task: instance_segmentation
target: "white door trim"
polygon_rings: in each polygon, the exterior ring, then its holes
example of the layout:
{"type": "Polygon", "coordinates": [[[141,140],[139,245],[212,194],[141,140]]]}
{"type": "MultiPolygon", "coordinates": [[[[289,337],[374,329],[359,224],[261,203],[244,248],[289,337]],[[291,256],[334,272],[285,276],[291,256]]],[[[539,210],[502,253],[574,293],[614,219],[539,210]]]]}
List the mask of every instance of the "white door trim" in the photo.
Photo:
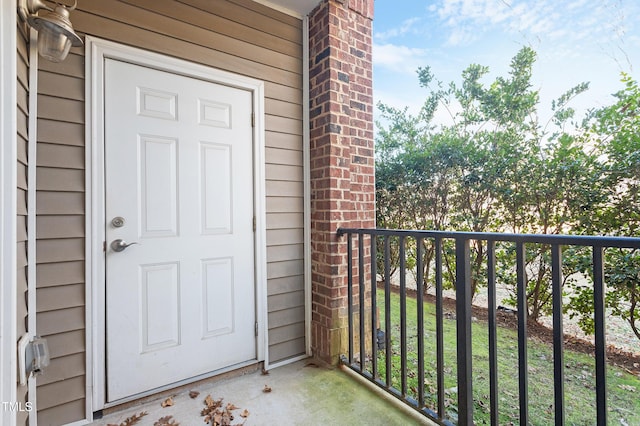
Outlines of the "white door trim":
{"type": "MultiPolygon", "coordinates": [[[[17,250],[16,233],[17,211],[17,146],[17,57],[17,17],[15,0],[0,0],[0,27],[4,30],[0,42],[0,123],[0,299],[0,401],[13,402],[17,399],[17,320],[16,316],[17,302],[16,283],[17,269],[16,262],[17,250]]],[[[16,414],[10,410],[0,410],[0,424],[11,426],[16,424],[16,414]]]]}
{"type": "Polygon", "coordinates": [[[105,294],[104,290],[105,276],[105,261],[103,246],[105,240],[104,189],[104,58],[111,58],[131,63],[250,91],[252,96],[255,125],[253,130],[254,148],[254,204],[256,219],[255,246],[256,304],[256,317],[258,321],[257,354],[258,360],[268,362],[267,306],[265,157],[264,82],[182,60],[92,37],[87,35],[85,40],[86,112],[86,257],[87,261],[86,270],[87,289],[86,300],[87,340],[87,395],[92,395],[87,401],[88,419],[92,412],[107,407],[105,391],[105,294]]]}

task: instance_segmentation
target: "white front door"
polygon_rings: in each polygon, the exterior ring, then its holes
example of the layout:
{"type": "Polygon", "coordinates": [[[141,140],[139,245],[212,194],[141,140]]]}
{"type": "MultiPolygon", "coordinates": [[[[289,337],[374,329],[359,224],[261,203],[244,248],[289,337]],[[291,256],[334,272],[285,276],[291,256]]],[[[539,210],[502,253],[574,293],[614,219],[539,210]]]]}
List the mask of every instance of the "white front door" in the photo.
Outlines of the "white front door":
{"type": "Polygon", "coordinates": [[[253,185],[252,94],[248,91],[107,58],[105,65],[106,337],[107,401],[114,401],[257,358],[255,328],[256,324],[253,185]]]}

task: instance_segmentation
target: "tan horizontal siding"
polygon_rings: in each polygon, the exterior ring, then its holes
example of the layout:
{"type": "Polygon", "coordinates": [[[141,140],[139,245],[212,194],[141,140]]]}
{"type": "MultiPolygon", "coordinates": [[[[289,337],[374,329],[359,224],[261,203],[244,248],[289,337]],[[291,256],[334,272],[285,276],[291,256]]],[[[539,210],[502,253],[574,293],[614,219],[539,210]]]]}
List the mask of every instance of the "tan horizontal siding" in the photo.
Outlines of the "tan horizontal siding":
{"type": "Polygon", "coordinates": [[[274,115],[266,115],[265,120],[265,127],[267,131],[277,131],[283,133],[287,133],[302,136],[302,121],[285,117],[278,116],[274,115]]]}
{"type": "Polygon", "coordinates": [[[286,117],[292,119],[298,120],[302,120],[302,109],[298,103],[293,103],[276,99],[271,99],[267,98],[265,101],[265,109],[269,111],[271,115],[278,116],[286,117]]]}
{"type": "Polygon", "coordinates": [[[214,15],[218,15],[266,33],[275,35],[285,40],[290,40],[301,45],[302,41],[302,24],[300,20],[289,19],[286,14],[279,13],[274,11],[268,11],[265,16],[265,10],[258,12],[254,10],[255,3],[248,0],[238,1],[233,3],[228,1],[220,1],[212,2],[208,0],[189,0],[181,2],[191,4],[214,15]],[[273,19],[273,16],[278,16],[278,19],[273,19]]]}
{"type": "Polygon", "coordinates": [[[285,149],[270,147],[265,148],[265,159],[266,163],[271,164],[279,164],[290,165],[303,166],[303,156],[301,151],[293,150],[289,149],[285,149]]]}
{"type": "Polygon", "coordinates": [[[268,251],[267,262],[275,262],[288,260],[293,259],[297,259],[302,260],[304,253],[304,244],[291,244],[287,245],[273,246],[269,247],[268,251]]]}
{"type": "Polygon", "coordinates": [[[299,318],[304,318],[304,306],[300,306],[298,307],[292,308],[285,310],[277,311],[269,313],[269,323],[271,327],[276,328],[288,325],[299,321],[299,318]]]}
{"type": "Polygon", "coordinates": [[[27,165],[22,163],[18,162],[17,167],[17,187],[20,189],[27,190],[27,173],[28,175],[27,165]]]}
{"type": "Polygon", "coordinates": [[[289,194],[299,194],[303,192],[304,188],[303,182],[291,181],[266,181],[266,196],[285,196],[289,194]]]}
{"type": "Polygon", "coordinates": [[[269,357],[272,363],[279,361],[283,361],[287,359],[295,356],[304,354],[306,349],[305,346],[305,339],[302,337],[297,339],[269,346],[269,357]]]}
{"type": "Polygon", "coordinates": [[[292,212],[301,213],[303,212],[304,205],[304,201],[302,197],[277,197],[273,196],[268,198],[267,199],[267,208],[268,212],[273,212],[288,213],[292,212]]]}
{"type": "Polygon", "coordinates": [[[17,210],[18,214],[22,215],[26,215],[27,213],[27,193],[26,191],[22,189],[18,189],[17,192],[17,210]]]}
{"type": "Polygon", "coordinates": [[[84,145],[85,141],[84,64],[83,50],[75,48],[65,61],[58,64],[40,60],[38,95],[38,153],[36,173],[36,226],[37,282],[36,299],[38,332],[47,338],[51,354],[51,364],[37,382],[38,423],[56,425],[79,421],[85,418],[86,363],[85,282],[84,270],[85,244],[84,234],[85,224],[85,172],[84,145]]]}
{"type": "Polygon", "coordinates": [[[53,311],[39,312],[37,318],[37,327],[39,334],[46,336],[50,334],[69,332],[70,331],[84,330],[85,325],[84,308],[82,307],[74,307],[76,308],[61,309],[53,311]]]}
{"type": "Polygon", "coordinates": [[[19,135],[17,138],[17,160],[22,164],[28,165],[28,143],[27,139],[19,135]]]}
{"type": "Polygon", "coordinates": [[[38,142],[46,142],[56,144],[65,145],[84,146],[85,130],[84,125],[80,123],[62,122],[38,118],[38,142]]]}
{"type": "Polygon", "coordinates": [[[84,306],[84,300],[85,296],[84,289],[84,284],[73,284],[71,285],[39,288],[36,293],[37,297],[37,311],[40,312],[54,311],[71,307],[80,307],[84,306]]]}
{"type": "Polygon", "coordinates": [[[45,143],[40,143],[38,146],[37,166],[71,169],[84,169],[85,155],[85,151],[83,147],[75,146],[68,146],[45,143]]]}
{"type": "Polygon", "coordinates": [[[83,193],[73,192],[39,191],[38,190],[36,197],[37,199],[36,203],[37,215],[46,215],[50,214],[55,215],[61,215],[65,214],[72,215],[84,214],[85,208],[85,199],[83,193]]]}
{"type": "Polygon", "coordinates": [[[271,296],[275,295],[295,292],[300,291],[304,291],[304,283],[303,276],[298,275],[296,276],[292,276],[277,278],[275,278],[270,281],[270,285],[268,289],[268,295],[271,296]]]}
{"type": "Polygon", "coordinates": [[[305,332],[305,328],[304,322],[298,322],[296,323],[271,329],[270,334],[270,343],[274,345],[289,341],[296,340],[300,338],[304,338],[305,332]]]}
{"type": "Polygon", "coordinates": [[[84,413],[85,403],[84,398],[80,398],[80,399],[39,411],[38,414],[38,426],[56,426],[75,422],[79,413],[84,413]],[[55,419],[55,421],[50,421],[48,420],[55,419]],[[47,423],[43,422],[47,419],[47,423]]]}
{"type": "Polygon", "coordinates": [[[39,118],[64,122],[75,123],[79,124],[84,123],[84,102],[76,100],[43,95],[38,95],[38,104],[39,118]]]}
{"type": "MultiPolygon", "coordinates": [[[[85,71],[84,66],[84,56],[81,54],[77,54],[80,48],[72,48],[71,52],[63,62],[57,63],[49,62],[51,61],[41,60],[38,64],[39,72],[45,71],[66,76],[79,78],[84,80],[84,75],[85,71]]],[[[75,28],[76,15],[76,11],[74,11],[72,15],[73,23],[75,28]]]]}
{"type": "Polygon", "coordinates": [[[58,74],[41,70],[39,74],[38,90],[41,95],[47,95],[56,98],[62,98],[83,101],[85,97],[84,79],[66,75],[58,74]]]}
{"type": "Polygon", "coordinates": [[[300,241],[300,238],[303,238],[303,230],[299,228],[288,228],[286,229],[281,229],[267,230],[267,243],[268,247],[294,244],[300,241]]]}
{"type": "MultiPolygon", "coordinates": [[[[136,26],[129,25],[76,9],[74,13],[74,28],[84,32],[93,32],[98,28],[103,37],[116,41],[124,43],[133,39],[136,40],[136,46],[178,57],[189,55],[187,59],[217,68],[223,69],[252,77],[265,79],[280,84],[301,88],[301,74],[264,64],[199,45],[192,44],[191,42],[165,35],[164,31],[172,33],[171,26],[157,29],[160,33],[146,30],[137,26],[147,24],[135,22],[136,26]]],[[[97,8],[98,12],[108,14],[112,5],[119,10],[119,4],[105,1],[81,4],[82,6],[93,9],[97,8]]],[[[129,19],[126,15],[120,19],[129,19]]]]}
{"type": "MultiPolygon", "coordinates": [[[[38,407],[39,411],[38,415],[39,425],[41,424],[42,413],[39,412],[55,406],[57,406],[83,398],[86,384],[84,379],[84,375],[65,380],[56,382],[38,387],[38,407]]],[[[42,424],[53,424],[55,423],[46,421],[42,424]]]]}
{"type": "MultiPolygon", "coordinates": [[[[85,331],[81,329],[46,336],[50,353],[51,359],[60,358],[66,356],[80,353],[84,353],[85,337],[85,331]]],[[[50,374],[55,374],[52,370],[50,374]]]]}
{"type": "Polygon", "coordinates": [[[269,300],[270,304],[269,308],[269,312],[273,312],[290,309],[296,307],[304,306],[304,290],[300,290],[296,291],[269,296],[269,300]]]}
{"type": "Polygon", "coordinates": [[[38,240],[36,244],[37,259],[39,264],[46,263],[51,263],[75,261],[84,259],[84,238],[66,238],[62,239],[38,240]]]}
{"type": "MultiPolygon", "coordinates": [[[[254,1],[238,0],[230,0],[230,2],[239,5],[244,8],[254,11],[262,15],[270,17],[279,22],[299,28],[301,25],[301,21],[297,18],[288,14],[284,14],[267,6],[254,1]]],[[[298,37],[299,37],[299,33],[296,33],[298,37]]]]}
{"type": "Polygon", "coordinates": [[[303,180],[303,167],[296,165],[272,164],[266,164],[266,172],[267,180],[278,180],[297,181],[299,182],[303,180]]]}
{"type": "Polygon", "coordinates": [[[245,41],[268,50],[275,51],[293,56],[299,55],[301,47],[299,43],[294,42],[263,31],[246,26],[241,23],[230,20],[227,17],[215,15],[213,9],[206,13],[196,7],[186,4],[187,2],[167,2],[169,1],[157,2],[156,0],[134,1],[124,0],[128,3],[135,4],[146,9],[150,9],[169,16],[171,16],[173,10],[180,19],[190,21],[195,25],[199,27],[213,29],[218,33],[234,39],[245,41]],[[156,3],[160,6],[156,8],[156,3]]]}
{"type": "Polygon", "coordinates": [[[50,216],[39,216],[37,219],[37,238],[42,239],[73,238],[84,237],[85,233],[85,217],[81,215],[72,216],[74,215],[52,215],[50,216]]]}
{"type": "Polygon", "coordinates": [[[36,273],[38,277],[38,288],[71,284],[80,283],[84,282],[85,274],[84,266],[85,264],[83,260],[79,261],[75,261],[55,263],[38,264],[36,268],[36,273]]]}
{"type": "Polygon", "coordinates": [[[267,225],[267,229],[271,230],[274,229],[297,228],[303,228],[304,218],[302,213],[272,212],[274,213],[268,213],[266,219],[267,225]]]}
{"type": "MultiPolygon", "coordinates": [[[[236,56],[245,56],[255,62],[286,70],[294,69],[297,65],[296,52],[289,54],[281,53],[276,44],[274,49],[269,49],[255,43],[264,34],[254,30],[254,38],[249,38],[246,34],[241,38],[235,38],[219,32],[218,28],[211,23],[212,14],[204,14],[198,9],[188,5],[177,3],[172,0],[143,0],[129,1],[125,3],[133,3],[136,7],[124,5],[118,10],[111,8],[108,12],[110,17],[115,15],[128,17],[133,21],[145,23],[145,29],[163,33],[184,40],[189,40],[193,43],[204,46],[223,46],[226,53],[236,56]],[[142,17],[148,17],[149,12],[153,12],[153,20],[147,19],[143,21],[142,17]]],[[[242,13],[248,13],[244,9],[242,13]]]]}
{"type": "Polygon", "coordinates": [[[75,192],[84,192],[84,170],[58,168],[38,167],[37,170],[37,191],[52,191],[75,192]]]}
{"type": "Polygon", "coordinates": [[[67,356],[52,358],[47,373],[40,376],[38,382],[41,387],[42,386],[59,381],[68,380],[83,375],[85,371],[84,353],[78,353],[67,356]]]}

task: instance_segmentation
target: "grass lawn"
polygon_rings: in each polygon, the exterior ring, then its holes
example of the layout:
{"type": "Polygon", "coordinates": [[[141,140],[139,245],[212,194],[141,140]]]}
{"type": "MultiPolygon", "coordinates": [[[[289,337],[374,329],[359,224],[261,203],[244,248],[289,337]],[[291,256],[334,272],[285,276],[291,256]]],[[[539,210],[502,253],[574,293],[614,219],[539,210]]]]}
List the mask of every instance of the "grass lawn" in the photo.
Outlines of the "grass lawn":
{"type": "MultiPolygon", "coordinates": [[[[572,425],[594,425],[596,416],[595,375],[595,364],[592,356],[565,350],[565,413],[566,423],[572,425]]],[[[554,417],[553,404],[553,358],[551,346],[530,336],[528,346],[529,394],[529,423],[536,425],[553,424],[554,417]]],[[[505,328],[498,328],[498,375],[500,424],[518,424],[518,382],[517,331],[505,328]]],[[[640,425],[640,378],[614,366],[608,366],[607,373],[609,424],[622,425],[640,425]]],[[[488,332],[487,323],[474,322],[472,326],[474,417],[476,424],[489,424],[489,385],[488,332]]],[[[425,400],[427,405],[435,411],[437,390],[436,365],[435,305],[424,302],[425,354],[425,400]]],[[[456,420],[457,391],[456,376],[456,322],[452,319],[444,319],[445,380],[447,417],[456,420]]],[[[417,399],[418,368],[417,353],[417,300],[407,297],[408,395],[417,399]]],[[[399,296],[391,293],[392,353],[392,386],[401,389],[400,322],[399,296]]],[[[378,303],[380,315],[380,324],[383,329],[385,320],[384,293],[378,290],[378,303]]],[[[378,360],[379,378],[385,380],[385,352],[380,350],[378,360]]]]}

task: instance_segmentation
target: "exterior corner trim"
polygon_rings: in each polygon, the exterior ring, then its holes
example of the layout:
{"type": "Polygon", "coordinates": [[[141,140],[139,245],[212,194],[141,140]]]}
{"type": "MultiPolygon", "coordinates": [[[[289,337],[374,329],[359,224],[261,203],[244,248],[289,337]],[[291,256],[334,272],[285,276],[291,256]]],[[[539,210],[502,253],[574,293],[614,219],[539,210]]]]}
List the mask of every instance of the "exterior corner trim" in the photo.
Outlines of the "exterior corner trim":
{"type": "MultiPolygon", "coordinates": [[[[2,95],[0,102],[0,183],[0,401],[16,401],[17,395],[17,254],[17,121],[17,9],[16,0],[0,0],[0,6],[4,12],[0,14],[0,27],[6,30],[0,40],[0,91],[2,95]]],[[[16,413],[9,410],[0,410],[0,423],[9,426],[16,425],[16,413]]]]}
{"type": "Polygon", "coordinates": [[[312,309],[311,260],[311,200],[310,153],[310,139],[309,92],[310,88],[309,75],[309,17],[305,16],[303,20],[303,62],[302,66],[303,72],[303,162],[304,208],[303,228],[304,230],[304,280],[305,302],[305,337],[306,355],[312,356],[311,341],[311,315],[312,309]]]}

